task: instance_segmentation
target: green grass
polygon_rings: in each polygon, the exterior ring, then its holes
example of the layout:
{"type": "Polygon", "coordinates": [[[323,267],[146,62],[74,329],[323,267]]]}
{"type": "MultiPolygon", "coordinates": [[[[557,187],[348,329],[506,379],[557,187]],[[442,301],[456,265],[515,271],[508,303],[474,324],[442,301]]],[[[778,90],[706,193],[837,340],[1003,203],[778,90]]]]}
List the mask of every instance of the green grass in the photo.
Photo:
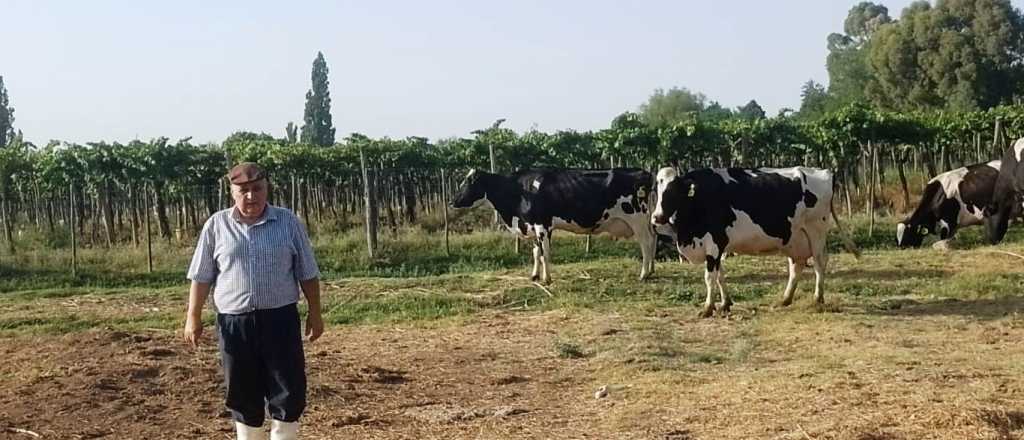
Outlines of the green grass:
{"type": "MultiPolygon", "coordinates": [[[[522,312],[556,310],[630,311],[653,315],[664,309],[695,311],[704,298],[703,265],[681,265],[670,252],[661,254],[653,279],[638,282],[639,252],[634,241],[594,237],[590,254],[585,251],[585,238],[567,233],[556,234],[553,247],[552,284],[543,289],[528,280],[530,266],[529,243],[522,243],[519,253],[513,252],[513,238],[504,232],[483,231],[451,236],[451,254],[444,252],[444,235],[406,228],[395,237],[382,233],[378,259],[367,259],[361,231],[315,236],[314,243],[325,281],[324,311],[327,322],[334,325],[422,322],[468,317],[483,311],[522,312]]],[[[70,252],[66,249],[21,249],[15,255],[0,254],[0,333],[72,332],[95,327],[177,329],[187,293],[186,271],[192,248],[171,243],[158,243],[154,273],[147,273],[145,249],[129,247],[81,249],[78,276],[69,273],[70,252]],[[151,304],[158,312],[146,312],[135,305],[151,304]]],[[[900,250],[893,248],[893,218],[878,219],[874,237],[869,239],[864,217],[843,220],[865,254],[859,261],[841,250],[834,233],[831,240],[832,256],[826,287],[826,299],[857,303],[874,303],[895,297],[995,299],[1017,296],[1024,290],[1024,271],[1016,270],[1021,262],[989,251],[1006,250],[1023,254],[1020,228],[1014,228],[1006,243],[997,247],[984,246],[981,227],[962,230],[956,250],[948,254],[930,249],[900,250]]],[[[776,304],[787,279],[785,258],[734,256],[724,262],[725,284],[737,305],[754,308],[776,304]]],[[[748,349],[736,347],[726,352],[679,352],[671,357],[698,363],[716,363],[743,356],[748,349]]],[[[809,298],[813,288],[813,271],[807,269],[796,298],[809,298]]]]}
{"type": "Polygon", "coordinates": [[[366,299],[336,303],[329,303],[324,317],[326,322],[332,324],[349,324],[430,320],[469,314],[482,308],[470,299],[465,297],[431,294],[419,295],[398,296],[379,299],[366,299]]]}
{"type": "Polygon", "coordinates": [[[154,329],[169,330],[177,327],[180,316],[166,314],[112,318],[104,318],[92,316],[80,316],[73,314],[67,315],[55,315],[48,317],[16,318],[0,318],[0,333],[60,334],[86,330],[96,328],[103,328],[121,331],[138,331],[144,329],[154,329]]]}

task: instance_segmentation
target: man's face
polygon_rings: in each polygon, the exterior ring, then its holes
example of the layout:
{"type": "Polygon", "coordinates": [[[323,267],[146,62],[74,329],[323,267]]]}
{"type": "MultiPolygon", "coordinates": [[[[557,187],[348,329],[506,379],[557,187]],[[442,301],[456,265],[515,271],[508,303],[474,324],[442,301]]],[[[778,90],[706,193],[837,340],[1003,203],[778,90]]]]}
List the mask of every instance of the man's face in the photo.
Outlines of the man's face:
{"type": "Polygon", "coordinates": [[[243,217],[255,218],[261,216],[266,206],[268,194],[267,179],[261,179],[257,181],[245,183],[240,185],[232,184],[231,189],[232,197],[237,208],[243,217]]]}

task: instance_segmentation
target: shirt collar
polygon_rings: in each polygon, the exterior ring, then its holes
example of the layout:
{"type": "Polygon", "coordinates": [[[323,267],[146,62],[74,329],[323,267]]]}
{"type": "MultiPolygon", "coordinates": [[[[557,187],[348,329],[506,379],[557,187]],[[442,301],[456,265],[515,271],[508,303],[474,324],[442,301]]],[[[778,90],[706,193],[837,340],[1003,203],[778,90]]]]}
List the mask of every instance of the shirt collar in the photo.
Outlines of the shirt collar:
{"type": "MultiPolygon", "coordinates": [[[[278,220],[278,214],[276,208],[268,203],[266,206],[262,215],[256,222],[252,223],[251,227],[252,226],[259,225],[269,221],[274,221],[278,220]]],[[[237,222],[241,223],[241,217],[237,207],[233,207],[231,211],[231,218],[237,222]]]]}

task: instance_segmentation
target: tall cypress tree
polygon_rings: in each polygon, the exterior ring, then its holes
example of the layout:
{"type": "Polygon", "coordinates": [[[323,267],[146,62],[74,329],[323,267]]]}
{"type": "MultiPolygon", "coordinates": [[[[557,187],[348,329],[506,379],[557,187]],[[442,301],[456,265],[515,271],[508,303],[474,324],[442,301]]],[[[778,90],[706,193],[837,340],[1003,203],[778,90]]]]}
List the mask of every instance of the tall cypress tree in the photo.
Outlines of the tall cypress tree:
{"type": "Polygon", "coordinates": [[[14,109],[9,106],[9,97],[3,81],[3,77],[0,75],[0,148],[4,148],[13,140],[14,136],[13,124],[14,120],[14,109]]]}
{"type": "Polygon", "coordinates": [[[301,130],[301,139],[303,143],[322,146],[330,146],[334,144],[335,138],[335,132],[330,111],[331,101],[329,93],[328,69],[323,54],[319,51],[313,63],[312,72],[312,89],[307,91],[304,115],[304,124],[301,130]]]}

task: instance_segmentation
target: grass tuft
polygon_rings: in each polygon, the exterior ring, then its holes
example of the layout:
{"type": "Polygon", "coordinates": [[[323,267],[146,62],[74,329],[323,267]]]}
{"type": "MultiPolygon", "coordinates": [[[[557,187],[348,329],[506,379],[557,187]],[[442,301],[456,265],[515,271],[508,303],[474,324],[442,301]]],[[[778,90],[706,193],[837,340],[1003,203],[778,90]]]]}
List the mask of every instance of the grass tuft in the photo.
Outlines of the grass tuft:
{"type": "Polygon", "coordinates": [[[554,343],[554,349],[558,357],[565,359],[579,359],[587,357],[587,354],[581,346],[577,342],[560,340],[554,343]]]}

